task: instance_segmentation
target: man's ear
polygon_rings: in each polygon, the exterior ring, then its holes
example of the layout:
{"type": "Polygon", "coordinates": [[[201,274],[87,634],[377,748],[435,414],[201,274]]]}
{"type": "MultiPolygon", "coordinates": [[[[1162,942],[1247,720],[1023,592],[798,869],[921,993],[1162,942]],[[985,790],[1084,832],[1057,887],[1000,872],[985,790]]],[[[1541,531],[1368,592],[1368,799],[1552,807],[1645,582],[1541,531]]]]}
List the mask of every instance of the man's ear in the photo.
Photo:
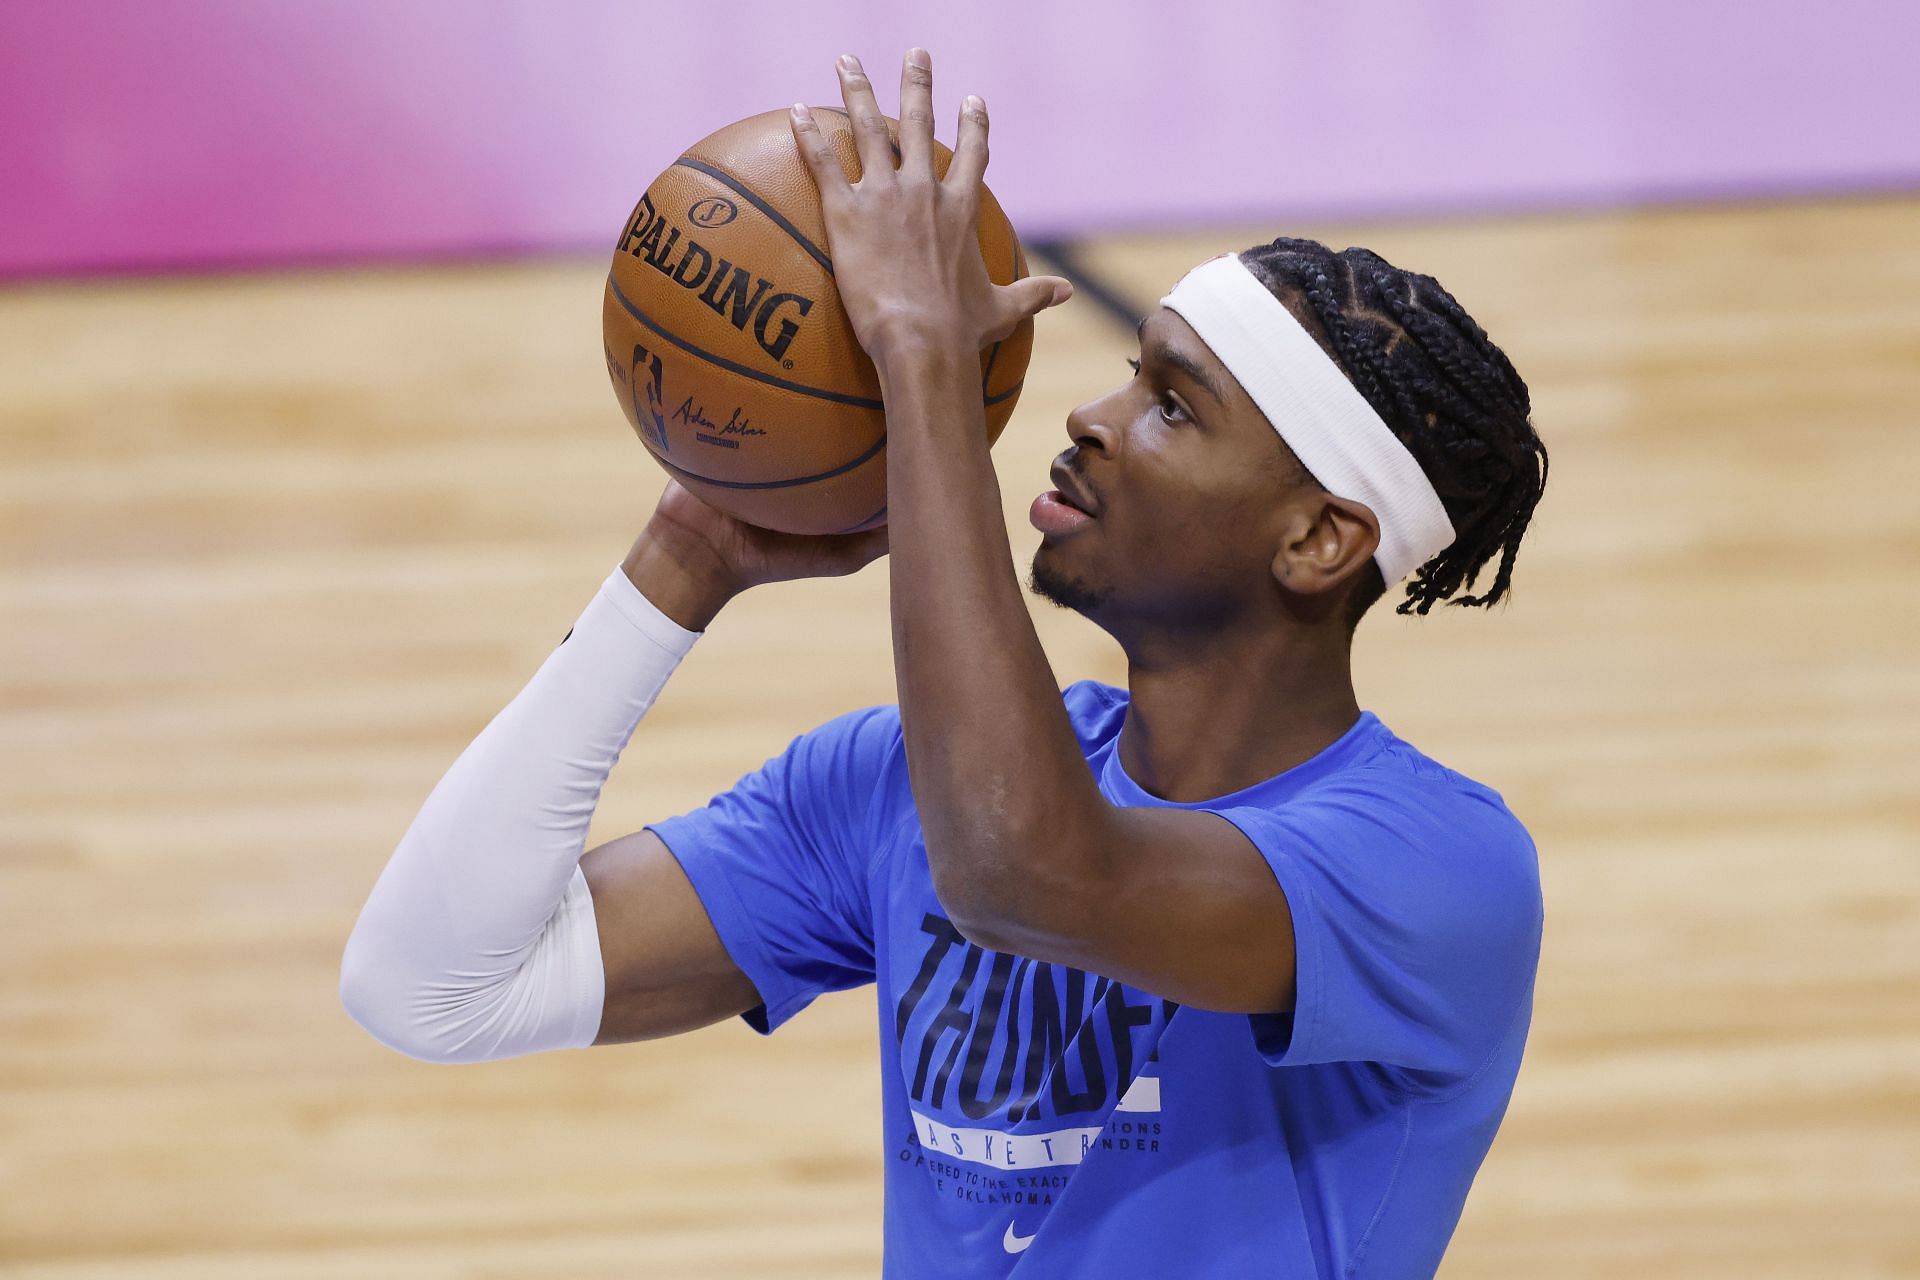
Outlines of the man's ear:
{"type": "Polygon", "coordinates": [[[1301,595],[1321,595],[1337,590],[1370,562],[1381,540],[1376,516],[1366,505],[1329,494],[1318,494],[1316,503],[1301,506],[1287,517],[1282,544],[1271,566],[1276,581],[1284,590],[1301,595]]]}

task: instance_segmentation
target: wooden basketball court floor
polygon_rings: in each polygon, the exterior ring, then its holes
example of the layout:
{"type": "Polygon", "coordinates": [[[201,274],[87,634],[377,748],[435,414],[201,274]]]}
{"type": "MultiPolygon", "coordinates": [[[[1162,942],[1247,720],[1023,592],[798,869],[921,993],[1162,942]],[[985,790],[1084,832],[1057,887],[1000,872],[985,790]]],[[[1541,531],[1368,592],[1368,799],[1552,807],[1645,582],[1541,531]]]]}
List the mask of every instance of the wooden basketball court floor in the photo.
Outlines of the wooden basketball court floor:
{"type": "MultiPolygon", "coordinates": [[[[877,1274],[882,1156],[870,996],[828,998],[769,1043],[732,1024],[675,1041],[458,1069],[415,1064],[374,1045],[335,998],[339,949],[371,881],[433,781],[535,667],[633,537],[660,482],[611,401],[597,346],[601,260],[10,287],[0,302],[0,1272],[27,1277],[529,1276],[833,1277],[877,1274]]],[[[1920,1276],[1920,198],[1883,199],[1307,230],[1438,274],[1507,347],[1532,383],[1555,470],[1506,611],[1368,620],[1357,655],[1362,700],[1424,749],[1502,789],[1539,839],[1549,911],[1534,1034],[1515,1099],[1441,1274],[1451,1278],[1920,1276]]],[[[760,590],[725,615],[647,721],[607,793],[596,840],[698,803],[801,731],[846,708],[892,699],[883,574],[760,590]]],[[[1020,411],[997,453],[1016,544],[1070,407],[1121,377],[1131,335],[1085,303],[1045,319],[1020,411]]],[[[1086,257],[1145,302],[1197,259],[1279,228],[1101,240],[1086,257]]],[[[1115,651],[1087,624],[1041,607],[1038,622],[1061,679],[1124,677],[1115,651]]]]}

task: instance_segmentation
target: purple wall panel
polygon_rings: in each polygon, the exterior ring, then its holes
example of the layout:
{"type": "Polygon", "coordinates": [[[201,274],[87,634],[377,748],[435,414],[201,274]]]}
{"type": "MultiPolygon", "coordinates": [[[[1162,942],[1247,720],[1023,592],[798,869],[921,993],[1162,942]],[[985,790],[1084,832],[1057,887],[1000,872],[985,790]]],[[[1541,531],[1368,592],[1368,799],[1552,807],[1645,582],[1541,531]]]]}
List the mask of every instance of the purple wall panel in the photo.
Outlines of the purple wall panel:
{"type": "Polygon", "coordinates": [[[1026,235],[1243,218],[1511,207],[1906,185],[1920,182],[1920,6],[1903,0],[1455,0],[1451,3],[1230,0],[1211,4],[988,2],[959,6],[854,0],[811,6],[512,0],[171,0],[11,0],[0,7],[0,273],[23,273],[607,245],[643,185],[686,144],[734,118],[795,100],[835,102],[831,57],[852,48],[890,88],[900,50],[914,42],[933,49],[943,112],[966,90],[983,93],[995,113],[994,187],[1026,235]]]}

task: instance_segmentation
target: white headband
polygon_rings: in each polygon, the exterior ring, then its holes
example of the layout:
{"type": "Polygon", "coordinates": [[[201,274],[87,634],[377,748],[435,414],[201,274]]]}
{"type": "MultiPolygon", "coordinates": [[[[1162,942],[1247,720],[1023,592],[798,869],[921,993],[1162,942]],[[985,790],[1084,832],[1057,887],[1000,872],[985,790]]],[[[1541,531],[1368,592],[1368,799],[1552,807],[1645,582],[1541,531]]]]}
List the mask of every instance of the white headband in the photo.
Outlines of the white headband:
{"type": "Polygon", "coordinates": [[[1415,459],[1335,363],[1285,307],[1234,254],[1214,258],[1189,271],[1160,302],[1183,317],[1248,394],[1314,479],[1332,495],[1365,504],[1379,521],[1380,541],[1374,558],[1389,588],[1453,542],[1456,535],[1439,497],[1415,459]]]}

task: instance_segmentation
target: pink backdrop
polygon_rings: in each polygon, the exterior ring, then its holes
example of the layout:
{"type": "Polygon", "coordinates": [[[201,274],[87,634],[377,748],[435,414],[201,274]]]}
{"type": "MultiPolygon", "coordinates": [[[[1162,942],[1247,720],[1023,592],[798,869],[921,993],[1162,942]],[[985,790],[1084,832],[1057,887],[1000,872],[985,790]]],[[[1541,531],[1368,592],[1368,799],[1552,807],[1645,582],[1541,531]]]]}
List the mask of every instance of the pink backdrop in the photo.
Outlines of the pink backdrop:
{"type": "Polygon", "coordinates": [[[645,183],[689,142],[735,118],[795,100],[836,101],[830,59],[845,48],[862,54],[890,94],[898,54],[911,42],[933,49],[943,112],[966,90],[984,94],[997,121],[991,183],[1028,237],[1143,224],[1544,205],[1902,185],[1920,180],[1920,5],[1904,0],[1529,0],[1283,1],[927,4],[858,0],[790,7],[571,0],[168,0],[9,0],[0,7],[0,274],[607,246],[645,183]]]}

